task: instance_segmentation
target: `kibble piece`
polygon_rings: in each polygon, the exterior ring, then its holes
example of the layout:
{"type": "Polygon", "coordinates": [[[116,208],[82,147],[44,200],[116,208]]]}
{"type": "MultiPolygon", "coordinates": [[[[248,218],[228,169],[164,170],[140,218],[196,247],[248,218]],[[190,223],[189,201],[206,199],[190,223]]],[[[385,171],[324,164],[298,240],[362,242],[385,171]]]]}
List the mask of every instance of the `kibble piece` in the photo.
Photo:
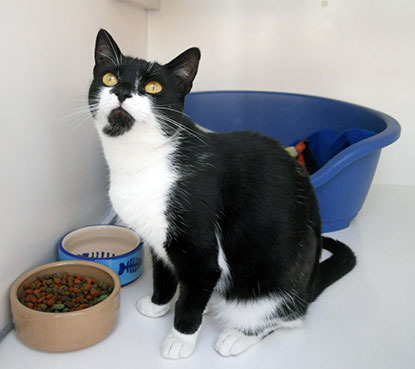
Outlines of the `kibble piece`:
{"type": "Polygon", "coordinates": [[[101,295],[98,300],[98,302],[100,302],[104,300],[109,296],[107,295],[101,295]]]}
{"type": "Polygon", "coordinates": [[[64,304],[61,304],[57,303],[59,304],[54,304],[53,307],[53,309],[58,310],[62,310],[66,307],[65,306],[64,304]]]}

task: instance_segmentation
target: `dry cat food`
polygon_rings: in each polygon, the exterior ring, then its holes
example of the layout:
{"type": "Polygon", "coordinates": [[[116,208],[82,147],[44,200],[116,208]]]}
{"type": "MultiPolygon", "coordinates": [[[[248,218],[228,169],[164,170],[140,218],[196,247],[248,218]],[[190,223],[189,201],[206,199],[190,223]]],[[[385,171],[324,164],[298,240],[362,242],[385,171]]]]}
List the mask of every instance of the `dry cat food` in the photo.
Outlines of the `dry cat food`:
{"type": "Polygon", "coordinates": [[[60,276],[57,274],[38,277],[34,282],[23,284],[23,291],[20,300],[24,305],[32,309],[45,312],[68,312],[85,309],[94,305],[104,300],[111,294],[113,287],[104,282],[99,282],[93,278],[81,276],[77,274],[71,275],[67,273],[60,276]]]}

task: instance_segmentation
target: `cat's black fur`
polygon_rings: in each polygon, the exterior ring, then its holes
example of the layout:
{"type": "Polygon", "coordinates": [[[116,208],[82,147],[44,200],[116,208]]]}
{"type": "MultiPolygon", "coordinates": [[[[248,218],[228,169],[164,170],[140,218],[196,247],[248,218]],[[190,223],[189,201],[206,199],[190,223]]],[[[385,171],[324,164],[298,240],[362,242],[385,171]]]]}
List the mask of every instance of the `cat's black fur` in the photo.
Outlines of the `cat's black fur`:
{"type": "MultiPolygon", "coordinates": [[[[192,334],[200,327],[202,314],[221,275],[221,270],[218,264],[218,234],[231,273],[221,292],[225,299],[242,301],[253,300],[273,294],[289,293],[291,300],[275,312],[288,321],[304,315],[309,304],[328,286],[350,271],[355,265],[354,253],[341,242],[321,236],[321,223],[317,200],[308,176],[298,162],[289,155],[278,141],[253,132],[237,132],[222,134],[202,132],[192,120],[182,114],[186,95],[190,90],[197,71],[200,54],[198,49],[190,49],[168,64],[162,65],[122,56],[115,43],[107,33],[100,31],[97,40],[97,50],[101,53],[109,52],[113,58],[123,58],[119,68],[97,53],[94,80],[90,89],[90,102],[94,103],[103,73],[111,71],[123,82],[112,91],[123,98],[134,92],[134,79],[139,73],[143,81],[157,80],[165,87],[162,93],[153,96],[156,105],[170,108],[157,111],[169,119],[162,122],[166,136],[174,136],[178,128],[171,120],[185,127],[173,158],[173,162],[181,176],[171,192],[167,214],[170,226],[165,248],[174,270],[153,256],[154,286],[153,303],[164,304],[170,301],[180,282],[180,295],[176,305],[174,326],[179,332],[192,334]],[[321,264],[320,259],[322,247],[334,254],[321,264]],[[177,73],[178,68],[186,68],[185,72],[177,73]]],[[[113,136],[127,134],[134,121],[115,112],[107,134],[113,136]]],[[[248,330],[245,334],[259,334],[257,330],[248,330]]],[[[139,84],[138,93],[144,94],[143,85],[139,84]]]]}

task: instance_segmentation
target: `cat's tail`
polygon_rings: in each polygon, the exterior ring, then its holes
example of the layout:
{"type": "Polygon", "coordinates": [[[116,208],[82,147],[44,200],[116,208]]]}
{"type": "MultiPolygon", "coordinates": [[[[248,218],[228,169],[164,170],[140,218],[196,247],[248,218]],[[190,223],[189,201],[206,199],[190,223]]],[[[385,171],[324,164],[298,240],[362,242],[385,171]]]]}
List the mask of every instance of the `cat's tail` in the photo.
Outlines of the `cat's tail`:
{"type": "Polygon", "coordinates": [[[356,264],[356,258],[352,250],[346,245],[339,241],[326,237],[322,237],[322,247],[332,253],[330,257],[322,262],[319,267],[319,274],[318,274],[316,286],[314,294],[314,298],[315,300],[324,289],[338,280],[352,270],[356,264]]]}

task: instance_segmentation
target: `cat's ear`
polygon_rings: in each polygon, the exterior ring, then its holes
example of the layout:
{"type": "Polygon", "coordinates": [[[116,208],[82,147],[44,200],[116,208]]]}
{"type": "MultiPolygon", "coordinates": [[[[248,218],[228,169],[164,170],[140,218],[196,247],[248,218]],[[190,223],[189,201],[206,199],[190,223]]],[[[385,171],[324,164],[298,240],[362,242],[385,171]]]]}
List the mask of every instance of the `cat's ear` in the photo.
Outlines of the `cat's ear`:
{"type": "Polygon", "coordinates": [[[96,65],[100,65],[106,63],[110,63],[116,66],[120,65],[120,61],[122,60],[122,56],[121,52],[119,48],[109,33],[105,29],[100,29],[97,35],[95,47],[95,61],[96,65]]]}
{"type": "Polygon", "coordinates": [[[181,92],[185,95],[190,92],[195,77],[197,72],[200,58],[201,54],[199,48],[194,47],[185,51],[167,64],[164,66],[176,77],[178,84],[177,86],[181,92]]]}

